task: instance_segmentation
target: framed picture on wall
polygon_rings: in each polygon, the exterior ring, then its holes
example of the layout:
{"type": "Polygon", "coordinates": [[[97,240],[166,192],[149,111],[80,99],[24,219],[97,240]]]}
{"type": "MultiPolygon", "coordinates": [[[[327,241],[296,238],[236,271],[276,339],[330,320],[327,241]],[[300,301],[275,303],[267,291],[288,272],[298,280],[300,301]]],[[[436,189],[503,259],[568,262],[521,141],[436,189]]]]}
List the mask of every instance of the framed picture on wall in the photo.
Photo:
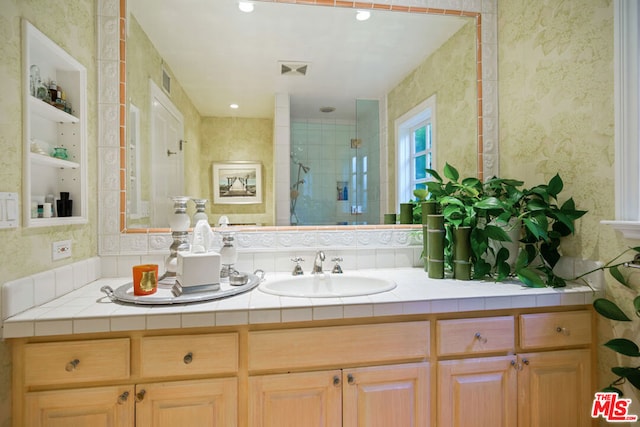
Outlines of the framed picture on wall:
{"type": "Polygon", "coordinates": [[[237,162],[213,163],[212,168],[213,186],[213,203],[220,204],[255,204],[262,203],[262,166],[260,162],[241,161],[237,162]]]}

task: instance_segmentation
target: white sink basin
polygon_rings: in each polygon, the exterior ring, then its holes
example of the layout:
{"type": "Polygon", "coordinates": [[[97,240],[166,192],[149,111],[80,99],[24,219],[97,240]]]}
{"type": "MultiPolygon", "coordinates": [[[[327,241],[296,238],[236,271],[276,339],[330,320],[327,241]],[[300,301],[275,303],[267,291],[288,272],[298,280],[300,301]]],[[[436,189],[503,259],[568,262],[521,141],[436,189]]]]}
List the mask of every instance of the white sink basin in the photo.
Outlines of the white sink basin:
{"type": "Polygon", "coordinates": [[[391,290],[396,287],[396,283],[389,280],[368,276],[356,275],[346,273],[342,274],[334,274],[324,273],[322,274],[295,276],[272,279],[267,278],[258,288],[263,292],[276,295],[294,297],[323,298],[337,297],[360,296],[379,293],[391,290]]]}

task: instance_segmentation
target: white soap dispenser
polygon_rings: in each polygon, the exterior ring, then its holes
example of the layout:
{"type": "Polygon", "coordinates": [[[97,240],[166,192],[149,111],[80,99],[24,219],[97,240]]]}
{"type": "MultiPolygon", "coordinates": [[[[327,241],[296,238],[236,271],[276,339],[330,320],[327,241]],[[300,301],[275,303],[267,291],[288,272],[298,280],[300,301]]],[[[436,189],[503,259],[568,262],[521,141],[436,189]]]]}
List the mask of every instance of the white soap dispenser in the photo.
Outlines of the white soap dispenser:
{"type": "Polygon", "coordinates": [[[237,252],[234,243],[234,233],[230,230],[228,217],[222,215],[219,220],[220,234],[221,232],[223,245],[220,250],[220,262],[221,264],[220,281],[228,281],[230,275],[236,271],[234,267],[237,261],[237,252]]]}

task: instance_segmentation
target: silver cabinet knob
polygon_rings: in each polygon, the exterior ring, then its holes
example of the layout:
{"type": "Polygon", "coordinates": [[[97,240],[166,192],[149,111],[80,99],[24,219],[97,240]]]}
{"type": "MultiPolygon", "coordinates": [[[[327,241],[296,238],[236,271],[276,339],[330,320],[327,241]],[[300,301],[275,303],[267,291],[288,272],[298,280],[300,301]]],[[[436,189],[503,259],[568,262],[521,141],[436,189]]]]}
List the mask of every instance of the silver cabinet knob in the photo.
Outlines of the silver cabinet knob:
{"type": "Polygon", "coordinates": [[[67,372],[71,372],[75,370],[79,364],[80,363],[79,359],[74,359],[66,364],[65,369],[67,372]]]}
{"type": "Polygon", "coordinates": [[[354,374],[348,374],[347,376],[347,380],[349,384],[353,384],[355,383],[355,379],[353,375],[354,374]]]}
{"type": "Polygon", "coordinates": [[[145,389],[141,389],[136,395],[136,402],[142,402],[146,394],[146,390],[145,389]]]}
{"type": "Polygon", "coordinates": [[[124,391],[118,398],[118,399],[117,403],[121,405],[125,403],[128,399],[129,396],[129,392],[128,391],[124,391]]]}
{"type": "Polygon", "coordinates": [[[193,353],[191,352],[189,352],[184,356],[183,361],[186,364],[190,364],[193,360],[193,353]]]}
{"type": "Polygon", "coordinates": [[[333,385],[336,386],[340,385],[340,383],[341,381],[339,376],[337,375],[336,374],[333,378],[333,385]]]}
{"type": "Polygon", "coordinates": [[[476,332],[474,335],[474,338],[479,341],[479,342],[483,344],[487,343],[487,338],[483,337],[481,333],[480,332],[476,332]]]}

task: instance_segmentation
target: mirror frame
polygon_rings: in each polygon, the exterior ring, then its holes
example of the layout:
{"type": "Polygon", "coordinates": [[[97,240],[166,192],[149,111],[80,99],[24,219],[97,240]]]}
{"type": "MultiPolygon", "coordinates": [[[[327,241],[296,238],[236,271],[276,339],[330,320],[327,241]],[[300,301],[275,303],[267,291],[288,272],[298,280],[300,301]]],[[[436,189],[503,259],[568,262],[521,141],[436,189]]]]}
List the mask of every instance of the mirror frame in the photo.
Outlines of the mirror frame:
{"type": "MultiPolygon", "coordinates": [[[[152,229],[126,229],[126,53],[126,0],[98,0],[98,64],[100,88],[98,96],[99,120],[99,135],[98,152],[100,161],[99,182],[99,253],[120,253],[119,240],[129,234],[168,233],[168,228],[152,229]]],[[[483,180],[485,176],[497,176],[499,161],[498,138],[498,117],[497,0],[477,0],[473,1],[457,0],[405,0],[406,3],[418,3],[422,5],[400,5],[377,2],[357,2],[334,0],[297,0],[300,4],[327,7],[342,7],[356,9],[368,9],[410,13],[464,16],[475,18],[476,26],[478,115],[477,122],[477,158],[478,178],[483,180]]],[[[291,0],[253,0],[260,2],[271,2],[295,5],[291,0]]]]}

